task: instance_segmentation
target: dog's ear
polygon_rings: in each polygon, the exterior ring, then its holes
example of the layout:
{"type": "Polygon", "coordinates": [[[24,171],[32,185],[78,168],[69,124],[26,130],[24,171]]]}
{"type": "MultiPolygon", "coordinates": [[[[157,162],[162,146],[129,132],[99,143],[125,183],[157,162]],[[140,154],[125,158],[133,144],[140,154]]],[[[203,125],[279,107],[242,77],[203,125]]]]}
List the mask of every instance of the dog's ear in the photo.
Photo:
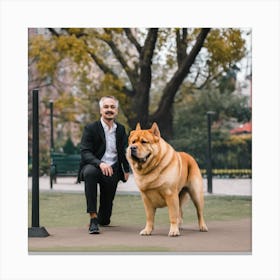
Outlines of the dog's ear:
{"type": "Polygon", "coordinates": [[[157,123],[154,122],[150,130],[155,136],[160,137],[160,131],[158,127],[157,123]]]}
{"type": "Polygon", "coordinates": [[[134,130],[141,130],[141,127],[139,121],[136,126],[136,129],[134,130]]]}

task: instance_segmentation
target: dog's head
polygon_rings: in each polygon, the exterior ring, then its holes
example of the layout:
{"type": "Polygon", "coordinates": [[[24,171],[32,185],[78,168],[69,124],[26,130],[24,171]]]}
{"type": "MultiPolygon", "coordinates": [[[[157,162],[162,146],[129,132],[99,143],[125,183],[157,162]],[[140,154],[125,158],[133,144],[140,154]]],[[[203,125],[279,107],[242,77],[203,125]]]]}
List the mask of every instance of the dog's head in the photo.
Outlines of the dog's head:
{"type": "Polygon", "coordinates": [[[139,123],[138,123],[135,130],[131,131],[129,138],[129,145],[127,151],[127,157],[130,162],[135,168],[139,169],[143,169],[147,166],[153,165],[154,158],[159,157],[160,147],[159,143],[160,141],[160,132],[158,127],[156,123],[153,123],[152,127],[146,130],[142,130],[139,123]]]}

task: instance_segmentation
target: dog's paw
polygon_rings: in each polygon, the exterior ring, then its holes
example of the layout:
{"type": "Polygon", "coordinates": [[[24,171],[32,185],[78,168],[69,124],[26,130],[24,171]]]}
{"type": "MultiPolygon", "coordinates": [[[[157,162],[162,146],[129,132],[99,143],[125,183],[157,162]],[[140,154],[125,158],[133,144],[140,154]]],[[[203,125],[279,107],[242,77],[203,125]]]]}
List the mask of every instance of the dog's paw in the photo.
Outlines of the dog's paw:
{"type": "Polygon", "coordinates": [[[172,227],[172,229],[171,227],[168,235],[169,237],[173,237],[180,236],[180,232],[178,228],[174,227],[172,227]]]}
{"type": "Polygon", "coordinates": [[[208,228],[207,228],[206,224],[202,224],[204,225],[200,225],[199,228],[201,232],[208,232],[208,228]]]}
{"type": "Polygon", "coordinates": [[[145,228],[141,231],[140,232],[139,234],[142,236],[146,236],[151,235],[152,231],[153,230],[149,230],[145,228]]]}

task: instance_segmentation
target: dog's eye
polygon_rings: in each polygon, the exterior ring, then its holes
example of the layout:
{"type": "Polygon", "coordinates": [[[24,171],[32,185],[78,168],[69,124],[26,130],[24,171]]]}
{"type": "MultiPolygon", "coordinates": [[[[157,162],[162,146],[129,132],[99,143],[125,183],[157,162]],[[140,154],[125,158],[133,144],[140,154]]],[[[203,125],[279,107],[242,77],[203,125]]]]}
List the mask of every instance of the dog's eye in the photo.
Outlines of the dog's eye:
{"type": "Polygon", "coordinates": [[[145,140],[141,140],[142,145],[143,144],[147,144],[149,142],[145,140]]]}

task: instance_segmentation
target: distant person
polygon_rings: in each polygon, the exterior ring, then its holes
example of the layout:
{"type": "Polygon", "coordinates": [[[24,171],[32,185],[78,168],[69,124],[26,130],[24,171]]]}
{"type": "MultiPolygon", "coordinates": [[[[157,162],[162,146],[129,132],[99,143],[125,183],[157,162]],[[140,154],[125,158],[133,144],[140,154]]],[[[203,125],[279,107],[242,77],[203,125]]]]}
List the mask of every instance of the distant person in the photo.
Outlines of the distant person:
{"type": "Polygon", "coordinates": [[[109,225],[112,212],[113,202],[119,180],[127,181],[129,176],[129,165],[125,156],[127,145],[127,137],[124,126],[115,121],[118,111],[119,102],[115,97],[111,96],[101,97],[99,104],[101,117],[100,120],[87,125],[84,129],[81,141],[81,161],[80,170],[78,176],[78,181],[85,181],[85,192],[87,208],[87,212],[90,216],[89,234],[99,234],[99,225],[104,226],[109,225]],[[99,208],[97,212],[97,184],[99,184],[100,198],[99,208]]]}

